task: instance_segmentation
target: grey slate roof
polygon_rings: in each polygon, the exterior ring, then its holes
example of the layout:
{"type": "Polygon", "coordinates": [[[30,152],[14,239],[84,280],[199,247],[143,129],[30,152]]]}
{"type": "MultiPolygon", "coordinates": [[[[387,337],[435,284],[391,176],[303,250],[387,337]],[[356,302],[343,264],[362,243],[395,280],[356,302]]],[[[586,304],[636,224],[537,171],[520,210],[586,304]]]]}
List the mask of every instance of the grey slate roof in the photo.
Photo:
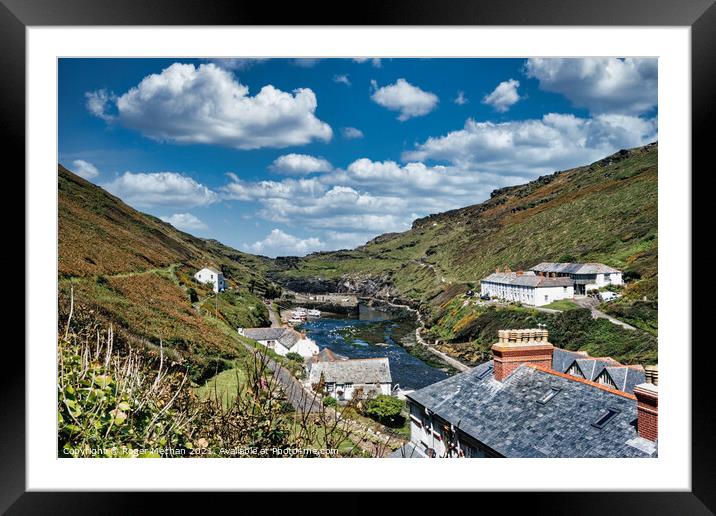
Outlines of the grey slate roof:
{"type": "Polygon", "coordinates": [[[621,272],[616,269],[600,263],[566,263],[543,262],[529,269],[536,272],[551,272],[567,274],[586,274],[609,273],[621,272]]]}
{"type": "Polygon", "coordinates": [[[584,352],[571,351],[555,347],[553,351],[552,368],[558,372],[565,373],[576,359],[588,357],[588,353],[584,352]]]}
{"type": "Polygon", "coordinates": [[[320,362],[312,363],[309,373],[309,379],[312,384],[319,383],[322,372],[325,383],[335,383],[339,384],[350,383],[362,384],[383,383],[387,383],[392,382],[389,363],[389,359],[386,356],[381,358],[359,359],[344,360],[328,362],[320,362]]]}
{"type": "Polygon", "coordinates": [[[606,367],[604,371],[606,375],[608,374],[618,389],[632,394],[635,386],[646,382],[645,370],[641,367],[613,366],[611,367],[606,367]]]}
{"type": "Polygon", "coordinates": [[[244,331],[244,335],[249,338],[259,341],[277,341],[289,349],[301,338],[301,334],[290,328],[246,328],[244,331]]]}
{"type": "Polygon", "coordinates": [[[561,287],[573,285],[573,281],[569,278],[563,277],[554,277],[538,276],[531,272],[526,272],[520,275],[514,272],[510,273],[499,273],[495,272],[482,279],[481,282],[489,282],[503,284],[538,288],[543,287],[561,287]]]}
{"type": "Polygon", "coordinates": [[[427,456],[418,445],[412,442],[408,442],[400,447],[390,454],[389,454],[387,458],[427,458],[427,456]]]}
{"type": "Polygon", "coordinates": [[[588,384],[522,365],[502,382],[495,380],[493,374],[480,375],[493,365],[490,361],[471,370],[405,395],[408,399],[425,407],[470,436],[506,457],[651,457],[657,454],[654,444],[639,437],[636,430],[637,409],[636,400],[588,384]],[[608,409],[619,410],[618,414],[601,429],[592,426],[608,409]],[[561,390],[545,405],[537,402],[554,388],[561,390]]]}

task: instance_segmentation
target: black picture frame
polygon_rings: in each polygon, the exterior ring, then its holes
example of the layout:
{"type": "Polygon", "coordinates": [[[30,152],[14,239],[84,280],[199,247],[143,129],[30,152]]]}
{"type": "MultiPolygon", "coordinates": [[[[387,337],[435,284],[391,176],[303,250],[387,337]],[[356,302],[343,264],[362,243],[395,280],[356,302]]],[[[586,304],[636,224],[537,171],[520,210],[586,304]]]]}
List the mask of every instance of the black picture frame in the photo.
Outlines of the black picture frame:
{"type": "MultiPolygon", "coordinates": [[[[713,0],[562,0],[478,2],[469,0],[382,1],[364,1],[359,8],[337,2],[320,9],[322,19],[304,3],[285,4],[278,8],[273,3],[252,3],[240,1],[192,0],[179,3],[171,0],[0,0],[0,109],[5,148],[16,155],[16,171],[25,170],[25,31],[28,26],[103,25],[452,25],[691,26],[692,60],[692,168],[707,171],[712,162],[709,137],[713,125],[716,100],[716,8],[713,0]]],[[[711,375],[710,361],[702,359],[702,350],[694,348],[692,352],[692,409],[692,447],[692,492],[550,493],[484,493],[479,495],[481,507],[488,507],[508,495],[511,507],[526,505],[535,514],[663,514],[712,514],[716,509],[716,464],[711,443],[715,434],[713,388],[708,385],[711,375]]],[[[55,514],[92,512],[125,514],[140,512],[155,496],[146,494],[143,502],[136,496],[119,493],[25,493],[25,351],[15,343],[14,347],[4,346],[6,366],[0,376],[3,421],[0,425],[0,510],[13,514],[48,512],[55,514]]],[[[160,501],[164,512],[192,507],[184,495],[171,494],[160,501]]],[[[404,511],[411,502],[410,497],[399,497],[404,511]]],[[[357,507],[347,498],[341,502],[344,507],[357,507]]],[[[215,500],[212,505],[220,506],[224,500],[215,500]]],[[[679,346],[691,345],[686,341],[679,346]]]]}

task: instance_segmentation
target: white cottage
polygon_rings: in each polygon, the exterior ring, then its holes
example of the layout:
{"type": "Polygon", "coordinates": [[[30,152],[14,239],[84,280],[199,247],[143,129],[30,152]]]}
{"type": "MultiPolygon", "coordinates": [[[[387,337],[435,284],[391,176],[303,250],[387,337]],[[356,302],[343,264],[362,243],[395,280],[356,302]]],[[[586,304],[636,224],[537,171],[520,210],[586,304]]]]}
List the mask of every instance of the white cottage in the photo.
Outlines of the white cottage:
{"type": "Polygon", "coordinates": [[[572,279],[563,277],[550,277],[538,275],[531,271],[525,272],[520,271],[514,272],[507,271],[505,272],[496,272],[481,280],[481,295],[504,300],[537,306],[545,305],[557,300],[574,298],[574,287],[572,279]]]}
{"type": "Polygon", "coordinates": [[[309,367],[308,381],[313,387],[323,381],[324,387],[324,394],[334,398],[341,403],[350,401],[354,399],[369,399],[381,394],[390,395],[392,391],[392,381],[388,357],[361,359],[344,359],[343,357],[332,360],[310,362],[309,367]]]}
{"type": "Polygon", "coordinates": [[[225,290],[226,286],[226,282],[223,274],[215,268],[209,267],[205,267],[197,272],[194,276],[196,280],[203,284],[212,283],[214,292],[219,292],[225,290]]]}
{"type": "Polygon", "coordinates": [[[307,337],[305,333],[301,333],[291,328],[238,328],[238,334],[254,340],[272,350],[279,355],[284,356],[291,352],[300,354],[303,358],[310,358],[319,353],[319,348],[313,340],[307,337]]]}
{"type": "Polygon", "coordinates": [[[543,262],[529,269],[539,275],[555,277],[564,277],[572,279],[576,295],[583,295],[592,290],[596,290],[609,285],[623,285],[622,272],[606,265],[599,263],[563,263],[543,262]]]}

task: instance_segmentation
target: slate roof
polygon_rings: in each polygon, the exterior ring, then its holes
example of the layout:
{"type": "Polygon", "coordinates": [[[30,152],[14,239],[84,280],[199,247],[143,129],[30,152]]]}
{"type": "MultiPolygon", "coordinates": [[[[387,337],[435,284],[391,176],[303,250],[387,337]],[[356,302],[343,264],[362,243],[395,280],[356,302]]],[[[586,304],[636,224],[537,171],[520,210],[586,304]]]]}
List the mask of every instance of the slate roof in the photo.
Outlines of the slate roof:
{"type": "Polygon", "coordinates": [[[567,274],[586,274],[609,273],[621,272],[616,269],[600,263],[566,263],[543,262],[529,269],[532,271],[539,272],[551,272],[567,274]]]}
{"type": "Polygon", "coordinates": [[[523,364],[502,382],[495,380],[493,374],[483,374],[493,365],[491,360],[471,370],[405,395],[408,399],[425,407],[473,438],[506,457],[653,457],[657,455],[655,444],[638,436],[636,429],[637,405],[633,396],[622,394],[523,364]],[[592,425],[606,413],[608,408],[619,411],[601,430],[592,425]],[[561,390],[545,404],[537,402],[553,389],[561,390]]]}
{"type": "Polygon", "coordinates": [[[555,347],[553,351],[552,368],[558,372],[565,373],[576,359],[584,358],[590,356],[585,352],[571,351],[555,347]]]}
{"type": "Polygon", "coordinates": [[[299,340],[301,339],[301,334],[290,328],[275,328],[248,328],[244,329],[244,335],[249,338],[259,341],[277,341],[289,349],[299,340]]]}
{"type": "Polygon", "coordinates": [[[499,273],[495,272],[482,279],[481,282],[488,282],[511,285],[537,288],[546,287],[559,287],[572,286],[573,282],[570,278],[564,277],[554,277],[539,276],[530,271],[519,275],[515,272],[507,273],[499,273]]]}
{"type": "Polygon", "coordinates": [[[644,368],[640,366],[614,366],[604,368],[604,374],[608,374],[618,389],[632,394],[635,386],[646,382],[646,378],[644,368]]]}
{"type": "Polygon", "coordinates": [[[334,352],[329,348],[324,348],[316,355],[311,359],[315,362],[330,362],[342,360],[348,360],[348,357],[338,354],[334,352]]]}
{"type": "Polygon", "coordinates": [[[400,447],[390,454],[389,454],[387,458],[427,458],[427,456],[417,444],[412,442],[408,442],[400,447]]]}
{"type": "Polygon", "coordinates": [[[389,360],[386,356],[381,358],[359,359],[343,360],[328,362],[317,362],[312,364],[309,373],[309,378],[311,384],[319,383],[322,372],[325,383],[336,383],[340,384],[347,383],[365,384],[378,383],[388,383],[392,382],[389,360]]]}

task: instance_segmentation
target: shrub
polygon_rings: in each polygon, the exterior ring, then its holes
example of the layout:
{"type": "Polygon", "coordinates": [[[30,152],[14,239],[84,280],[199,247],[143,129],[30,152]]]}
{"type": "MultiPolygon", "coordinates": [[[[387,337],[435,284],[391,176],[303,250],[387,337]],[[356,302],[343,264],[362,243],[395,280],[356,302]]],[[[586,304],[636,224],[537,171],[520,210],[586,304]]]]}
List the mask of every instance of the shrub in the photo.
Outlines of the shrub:
{"type": "Polygon", "coordinates": [[[286,356],[287,359],[294,361],[303,363],[304,359],[303,356],[298,353],[294,352],[289,352],[286,356]]]}
{"type": "Polygon", "coordinates": [[[337,405],[337,401],[334,397],[328,396],[323,399],[323,405],[327,407],[334,407],[337,405]]]}
{"type": "Polygon", "coordinates": [[[192,287],[191,286],[188,290],[189,297],[191,303],[195,303],[199,301],[199,297],[196,290],[192,287]]]}
{"type": "Polygon", "coordinates": [[[391,396],[382,394],[370,400],[365,404],[364,413],[368,416],[387,426],[401,426],[403,421],[401,414],[404,406],[403,401],[391,396]]]}

